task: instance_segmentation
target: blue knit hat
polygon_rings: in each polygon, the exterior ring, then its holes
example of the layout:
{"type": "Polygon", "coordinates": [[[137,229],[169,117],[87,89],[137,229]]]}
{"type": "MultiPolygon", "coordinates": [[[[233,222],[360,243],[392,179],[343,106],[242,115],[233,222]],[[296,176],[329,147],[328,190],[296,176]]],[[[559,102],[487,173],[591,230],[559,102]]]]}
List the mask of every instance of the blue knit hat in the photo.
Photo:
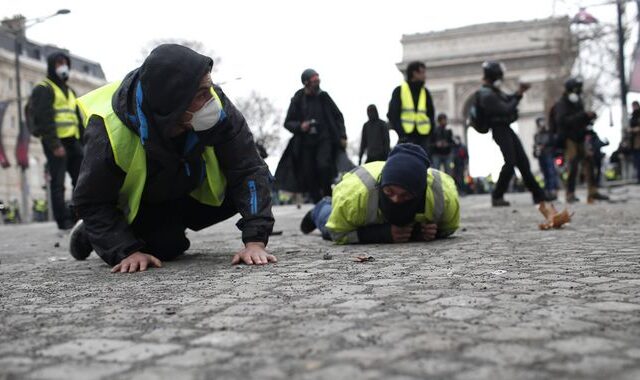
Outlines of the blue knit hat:
{"type": "Polygon", "coordinates": [[[397,144],[390,153],[382,172],[380,185],[383,187],[389,185],[394,185],[399,186],[416,196],[423,194],[426,189],[427,183],[427,170],[430,166],[430,162],[424,149],[418,145],[410,143],[397,144]]]}

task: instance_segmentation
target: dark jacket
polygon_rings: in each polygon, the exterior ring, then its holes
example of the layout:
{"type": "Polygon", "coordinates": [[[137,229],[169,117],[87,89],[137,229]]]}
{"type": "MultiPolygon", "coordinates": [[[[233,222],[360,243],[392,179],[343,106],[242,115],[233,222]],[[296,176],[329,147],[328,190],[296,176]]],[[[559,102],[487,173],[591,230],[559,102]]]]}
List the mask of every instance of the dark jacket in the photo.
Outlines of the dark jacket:
{"type": "MultiPolygon", "coordinates": [[[[397,86],[393,91],[388,110],[387,116],[390,125],[393,130],[395,130],[400,137],[405,136],[405,133],[402,127],[400,118],[401,112],[401,86],[397,86]]],[[[427,115],[429,118],[433,128],[435,125],[435,110],[433,101],[429,90],[425,88],[426,89],[427,105],[427,115]]],[[[417,110],[420,91],[424,87],[424,83],[420,82],[409,82],[415,108],[417,110]]],[[[412,132],[417,135],[417,129],[412,132]]]]}
{"type": "Polygon", "coordinates": [[[550,131],[546,130],[539,130],[534,136],[534,151],[533,155],[537,158],[546,155],[553,154],[555,150],[555,138],[554,134],[550,131]]]}
{"type": "Polygon", "coordinates": [[[478,94],[478,104],[487,123],[492,128],[498,128],[509,127],[509,125],[518,119],[518,106],[522,96],[516,93],[512,94],[506,94],[498,88],[484,84],[481,88],[478,94]]]}
{"type": "MultiPolygon", "coordinates": [[[[54,91],[50,86],[44,85],[39,85],[34,87],[33,91],[29,100],[29,108],[31,109],[29,122],[33,124],[33,130],[40,136],[44,145],[52,151],[62,145],[57,135],[54,119],[54,112],[53,105],[55,97],[54,91]]],[[[66,54],[59,52],[49,56],[47,60],[47,78],[55,83],[62,91],[66,96],[71,91],[75,96],[75,92],[67,86],[66,81],[61,80],[55,72],[55,62],[60,57],[66,58],[69,68],[71,68],[70,59],[66,54]]],[[[79,122],[81,120],[77,108],[76,110],[79,122]]],[[[80,129],[82,134],[82,127],[80,129]]]]}
{"type": "Polygon", "coordinates": [[[591,123],[591,119],[585,110],[581,100],[576,103],[571,103],[565,93],[556,103],[554,107],[553,117],[555,118],[555,124],[558,130],[557,133],[562,140],[570,139],[576,142],[583,142],[586,135],[587,126],[591,123]]]}
{"type": "MultiPolygon", "coordinates": [[[[313,137],[301,130],[301,124],[308,119],[304,89],[300,89],[293,95],[283,126],[293,134],[283,154],[276,170],[275,176],[278,189],[294,192],[304,192],[310,189],[304,189],[299,179],[303,177],[299,171],[308,170],[297,165],[305,146],[313,137]]],[[[337,175],[337,169],[335,165],[335,159],[341,148],[339,140],[347,138],[343,115],[327,92],[322,91],[318,94],[323,114],[323,121],[328,125],[322,125],[322,136],[330,139],[332,147],[332,157],[331,164],[333,168],[333,176],[337,175]]]]}
{"type": "MultiPolygon", "coordinates": [[[[149,136],[144,146],[147,160],[147,177],[140,206],[185,198],[204,179],[191,173],[203,173],[202,152],[206,146],[214,147],[221,168],[227,180],[226,197],[230,198],[243,218],[236,224],[242,231],[242,240],[267,242],[274,220],[271,210],[268,168],[257,152],[252,135],[244,118],[218,86],[214,87],[222,102],[226,118],[209,131],[197,133],[198,141],[189,151],[183,152],[185,137],[171,139],[164,136],[163,131],[175,123],[185,111],[196,92],[199,80],[211,67],[210,61],[178,50],[175,54],[175,59],[164,62],[152,61],[154,67],[142,67],[128,74],[112,98],[112,104],[117,115],[133,133],[140,135],[137,111],[135,105],[135,90],[138,83],[142,83],[143,94],[142,109],[149,123],[149,136]],[[258,208],[256,213],[251,213],[249,181],[255,181],[258,208]],[[173,81],[166,81],[167,73],[156,68],[164,66],[171,68],[182,64],[183,72],[173,72],[173,81]],[[154,90],[152,97],[144,92],[150,89],[154,90]],[[194,86],[185,85],[197,79],[194,86]],[[161,90],[166,88],[166,96],[161,90]]],[[[93,246],[104,260],[114,265],[145,245],[134,233],[122,213],[116,206],[119,191],[125,178],[125,173],[116,165],[104,122],[102,118],[95,116],[89,120],[85,135],[85,156],[73,197],[74,206],[79,217],[84,220],[86,231],[93,246]]],[[[175,49],[168,49],[169,57],[173,55],[175,49]]]]}
{"type": "Polygon", "coordinates": [[[363,126],[360,147],[359,158],[360,162],[365,152],[367,153],[367,162],[370,162],[374,160],[386,160],[387,157],[390,151],[389,127],[387,123],[380,119],[376,108],[373,106],[367,110],[369,119],[363,126]]]}
{"type": "Polygon", "coordinates": [[[454,145],[453,136],[452,131],[445,126],[443,127],[436,125],[431,133],[430,144],[430,151],[432,154],[443,155],[449,155],[451,152],[454,145]],[[441,146],[438,146],[439,141],[441,146]]]}
{"type": "MultiPolygon", "coordinates": [[[[640,132],[630,132],[630,145],[632,150],[636,151],[640,151],[640,132]]],[[[633,111],[629,123],[631,128],[636,128],[640,127],[640,109],[633,111]]]]}

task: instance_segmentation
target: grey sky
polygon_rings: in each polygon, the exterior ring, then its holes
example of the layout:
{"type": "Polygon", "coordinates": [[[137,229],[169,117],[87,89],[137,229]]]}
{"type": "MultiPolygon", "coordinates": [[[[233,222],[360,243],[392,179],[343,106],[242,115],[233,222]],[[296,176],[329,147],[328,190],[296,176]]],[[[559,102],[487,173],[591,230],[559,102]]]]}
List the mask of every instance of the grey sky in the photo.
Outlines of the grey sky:
{"type": "MultiPolygon", "coordinates": [[[[20,13],[30,18],[51,14],[60,8],[71,8],[72,14],[56,17],[28,30],[27,37],[42,43],[50,43],[67,48],[73,53],[101,62],[109,81],[118,79],[139,64],[143,47],[151,40],[162,38],[182,38],[199,40],[223,59],[213,80],[221,82],[238,77],[243,79],[227,83],[223,88],[232,99],[246,95],[253,89],[272,98],[277,107],[285,112],[292,94],[301,86],[299,76],[304,68],[313,67],[320,73],[323,88],[330,93],[344,114],[350,139],[357,139],[366,117],[365,107],[373,102],[385,116],[391,91],[402,79],[394,64],[401,60],[400,37],[404,34],[431,31],[485,22],[543,18],[551,16],[555,5],[555,15],[576,14],[580,1],[534,0],[362,1],[329,0],[319,1],[249,1],[245,0],[156,2],[115,0],[107,2],[70,0],[66,1],[7,0],[0,3],[0,18],[20,13]]],[[[497,173],[501,163],[485,162],[473,156],[474,151],[498,148],[489,145],[481,147],[471,147],[473,175],[483,175],[490,171],[497,173]]],[[[592,12],[601,18],[614,21],[614,6],[592,8],[592,12]]],[[[602,3],[594,0],[581,2],[585,4],[602,3]]],[[[613,140],[615,134],[604,133],[613,140]]],[[[608,115],[601,122],[608,124],[608,115]]]]}

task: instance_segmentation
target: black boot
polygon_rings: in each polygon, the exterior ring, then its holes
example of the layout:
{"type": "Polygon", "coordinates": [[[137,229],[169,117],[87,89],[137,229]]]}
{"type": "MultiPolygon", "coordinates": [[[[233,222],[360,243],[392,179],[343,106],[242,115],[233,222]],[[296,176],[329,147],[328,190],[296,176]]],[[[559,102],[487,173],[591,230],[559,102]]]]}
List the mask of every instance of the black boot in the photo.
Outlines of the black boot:
{"type": "Polygon", "coordinates": [[[309,234],[310,233],[316,229],[316,226],[313,220],[312,215],[312,210],[310,210],[304,217],[301,222],[300,227],[301,231],[305,234],[309,234]]]}
{"type": "Polygon", "coordinates": [[[508,207],[510,206],[510,202],[507,201],[502,198],[492,198],[492,206],[495,207],[508,207]]]}
{"type": "Polygon", "coordinates": [[[86,234],[83,221],[81,220],[76,223],[76,224],[71,231],[70,235],[70,239],[69,246],[70,254],[77,260],[85,260],[90,254],[93,249],[86,234]]]}

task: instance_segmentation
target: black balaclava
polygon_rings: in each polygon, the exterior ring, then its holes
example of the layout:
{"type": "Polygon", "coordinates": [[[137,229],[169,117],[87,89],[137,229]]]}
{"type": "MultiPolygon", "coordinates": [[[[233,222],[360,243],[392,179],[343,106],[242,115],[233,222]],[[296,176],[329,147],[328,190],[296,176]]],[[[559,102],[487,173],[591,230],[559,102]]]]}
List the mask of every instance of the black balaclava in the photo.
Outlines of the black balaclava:
{"type": "Polygon", "coordinates": [[[64,90],[66,90],[66,80],[61,79],[57,74],[55,68],[56,61],[61,57],[65,59],[67,63],[67,65],[71,70],[71,64],[70,57],[63,52],[59,51],[51,54],[47,57],[47,78],[51,80],[64,90]]]}
{"type": "Polygon", "coordinates": [[[396,145],[390,153],[385,165],[382,171],[379,192],[379,206],[385,219],[391,224],[399,226],[407,225],[413,222],[416,214],[421,210],[424,203],[424,197],[427,185],[427,169],[431,166],[425,150],[416,144],[406,143],[396,145]],[[382,188],[389,185],[395,185],[401,187],[415,196],[414,199],[400,203],[394,203],[383,193],[382,188]]]}
{"type": "Polygon", "coordinates": [[[369,121],[375,121],[379,119],[379,116],[377,108],[375,105],[372,104],[367,107],[367,113],[369,121]]]}

